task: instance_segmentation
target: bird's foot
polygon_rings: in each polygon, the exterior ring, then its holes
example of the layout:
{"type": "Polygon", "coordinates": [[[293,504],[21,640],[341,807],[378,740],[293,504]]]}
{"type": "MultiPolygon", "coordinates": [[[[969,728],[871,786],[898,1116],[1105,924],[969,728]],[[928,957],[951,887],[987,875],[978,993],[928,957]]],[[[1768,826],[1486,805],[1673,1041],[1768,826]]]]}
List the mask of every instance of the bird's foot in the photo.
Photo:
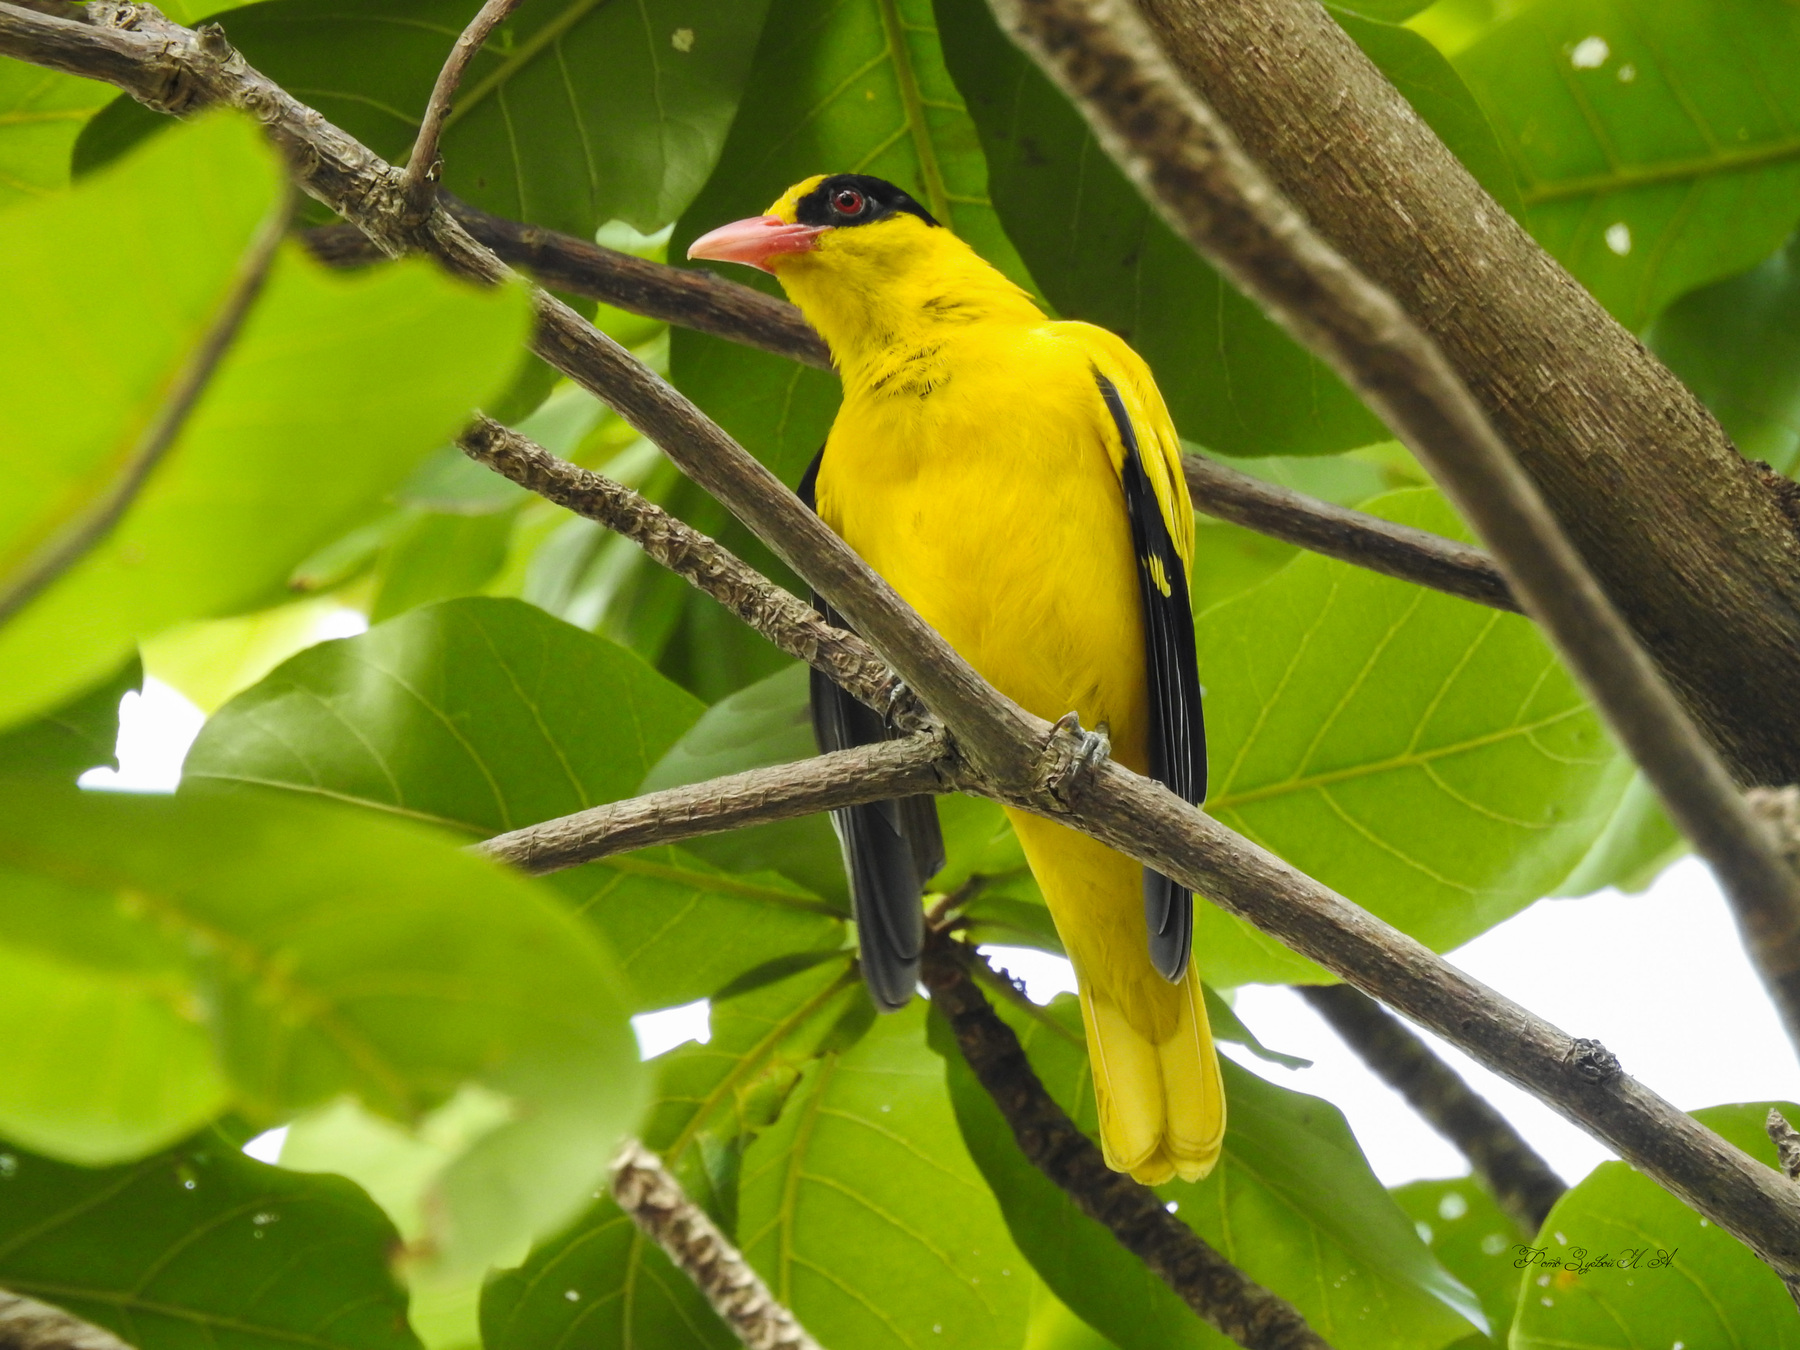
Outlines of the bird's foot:
{"type": "Polygon", "coordinates": [[[921,700],[904,681],[896,678],[888,688],[886,706],[883,713],[886,723],[893,732],[914,733],[927,729],[933,721],[929,711],[921,700]]]}
{"type": "Polygon", "coordinates": [[[1104,725],[1097,731],[1087,731],[1081,727],[1077,713],[1070,711],[1054,724],[1046,751],[1041,780],[1042,787],[1058,800],[1066,801],[1072,788],[1081,776],[1100,767],[1110,757],[1110,739],[1104,725]]]}

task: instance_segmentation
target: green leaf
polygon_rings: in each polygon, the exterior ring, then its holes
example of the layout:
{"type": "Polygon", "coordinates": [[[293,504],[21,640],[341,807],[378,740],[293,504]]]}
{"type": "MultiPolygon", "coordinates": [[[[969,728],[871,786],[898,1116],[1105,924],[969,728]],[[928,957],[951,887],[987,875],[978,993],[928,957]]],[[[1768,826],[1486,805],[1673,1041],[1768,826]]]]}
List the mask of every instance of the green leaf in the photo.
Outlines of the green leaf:
{"type": "Polygon", "coordinates": [[[926,1008],[918,1003],[881,1019],[860,1042],[811,1065],[776,1125],[759,1136],[744,1156],[738,1222],[740,1246],[776,1294],[823,1344],[864,1347],[962,1346],[984,1350],[1021,1344],[1030,1294],[1025,1267],[996,1205],[957,1135],[956,1122],[941,1089],[941,1070],[923,1040],[926,1008]]]}
{"type": "MultiPolygon", "coordinates": [[[[764,13],[764,0],[645,0],[632,6],[592,0],[527,5],[498,30],[470,64],[442,139],[445,187],[485,210],[586,237],[614,217],[652,233],[676,218],[707,179],[730,125],[764,13]]],[[[438,70],[473,11],[465,0],[367,0],[348,9],[326,0],[275,0],[236,11],[222,21],[228,36],[251,64],[392,163],[405,162],[438,70]]],[[[127,98],[121,98],[94,120],[75,150],[77,173],[106,162],[169,121],[127,98]]]]}
{"type": "Polygon", "coordinates": [[[1657,317],[1646,333],[1646,342],[1710,408],[1747,459],[1759,460],[1792,477],[1800,470],[1800,237],[1795,237],[1751,270],[1680,297],[1657,317]]]}
{"type": "MultiPolygon", "coordinates": [[[[714,704],[652,768],[638,790],[649,792],[753,769],[807,759],[817,754],[809,713],[809,670],[796,661],[779,672],[714,704]]],[[[686,848],[720,867],[733,871],[777,871],[819,894],[848,905],[841,852],[828,818],[823,813],[690,841],[686,848]]]]}
{"type": "Polygon", "coordinates": [[[1421,1180],[1397,1187],[1389,1193],[1415,1225],[1435,1257],[1479,1297],[1492,1334],[1476,1344],[1505,1346],[1522,1277],[1515,1264],[1517,1246],[1526,1238],[1481,1185],[1468,1177],[1439,1180],[1421,1180]]]}
{"type": "MultiPolygon", "coordinates": [[[[1208,611],[1196,621],[1201,679],[1207,689],[1211,814],[1438,951],[1457,946],[1550,891],[1567,875],[1599,835],[1624,789],[1630,770],[1553,654],[1526,620],[1310,554],[1299,558],[1268,582],[1208,611]]],[[[1211,905],[1196,910],[1196,958],[1209,984],[1318,981],[1320,969],[1211,905]]],[[[1377,515],[1462,539],[1467,533],[1433,491],[1418,488],[1364,504],[1377,515]]]]}
{"type": "Polygon", "coordinates": [[[240,1350],[415,1350],[419,1343],[406,1326],[407,1296],[387,1269],[396,1234],[381,1212],[357,1186],[338,1177],[297,1175],[247,1159],[220,1131],[207,1131],[160,1155],[126,1166],[91,1171],[9,1148],[0,1157],[0,1282],[9,1291],[56,1305],[111,1331],[139,1350],[206,1350],[223,1345],[240,1350]]]}
{"type": "MultiPolygon", "coordinates": [[[[1322,1336],[1340,1350],[1436,1350],[1480,1324],[1475,1298],[1434,1261],[1407,1220],[1371,1173],[1339,1111],[1323,1101],[1268,1083],[1224,1060],[1229,1123],[1220,1164],[1205,1181],[1158,1186],[1157,1191],[1196,1232],[1253,1278],[1293,1302],[1322,1336]]],[[[951,1095],[964,1140],[998,1198],[1015,1241],[1057,1297],[1122,1350],[1227,1347],[1230,1343],[1202,1323],[1173,1292],[1024,1158],[993,1102],[974,1078],[942,1019],[933,1019],[932,1044],[946,1059],[951,1095]]],[[[1046,1088],[1085,1131],[1095,1133],[1095,1108],[1077,1002],[1066,994],[1043,1010],[1002,1003],[1046,1088]]]]}
{"type": "MultiPolygon", "coordinates": [[[[209,720],[188,756],[183,784],[264,788],[326,796],[484,837],[628,796],[703,711],[699,703],[623,648],[511,599],[465,598],[413,610],[354,639],[321,644],[292,658],[209,720]]],[[[622,995],[634,1011],[669,1006],[712,994],[741,973],[785,953],[837,948],[845,936],[840,910],[800,887],[771,875],[733,876],[676,849],[652,849],[561,872],[552,881],[611,942],[631,980],[622,995]]]]}
{"type": "Polygon", "coordinates": [[[1800,59],[1800,10],[1782,0],[1668,0],[1648,6],[1627,0],[1571,0],[1527,7],[1464,52],[1456,63],[1498,132],[1518,175],[1531,233],[1628,327],[1638,329],[1675,296],[1762,260],[1793,230],[1800,206],[1800,90],[1789,76],[1800,59]]]}
{"type": "MultiPolygon", "coordinates": [[[[1679,1343],[1690,1347],[1755,1346],[1762,1350],[1789,1350],[1800,1345],[1800,1321],[1782,1281],[1746,1247],[1623,1162],[1603,1163],[1557,1202],[1540,1233],[1519,1296],[1511,1343],[1513,1350],[1541,1350],[1578,1345],[1587,1350],[1626,1350],[1679,1343]]],[[[1778,1159],[1762,1125],[1771,1105],[1793,1119],[1798,1108],[1788,1102],[1715,1106],[1693,1112],[1694,1117],[1761,1162],[1775,1167],[1778,1159]]]]}
{"type": "Polygon", "coordinates": [[[143,680],[142,662],[133,657],[112,678],[62,708],[0,735],[0,772],[53,775],[72,780],[93,766],[118,767],[115,755],[121,701],[125,693],[139,689],[143,680]]]}
{"type": "MultiPolygon", "coordinates": [[[[512,288],[477,293],[419,259],[346,276],[331,274],[290,245],[183,433],[123,518],[99,544],[0,631],[0,725],[62,699],[110,674],[139,639],[183,620],[258,607],[279,596],[294,565],[359,520],[511,372],[528,319],[526,296],[512,288]]],[[[45,543],[87,516],[104,496],[171,379],[209,326],[249,237],[275,201],[282,170],[250,121],[220,117],[184,127],[67,194],[0,214],[0,358],[10,375],[0,396],[0,461],[11,486],[0,502],[0,575],[12,574],[45,543]],[[130,250],[95,250],[92,240],[126,234],[136,242],[130,250]]]]}
{"type": "Polygon", "coordinates": [[[228,1078],[234,1106],[257,1124],[273,1124],[347,1092],[392,1119],[409,1122],[472,1082],[512,1102],[511,1115],[444,1174],[435,1203],[437,1260],[444,1269],[478,1269],[492,1253],[565,1220],[601,1176],[618,1137],[634,1124],[643,1099],[635,1042],[616,994],[622,980],[598,939],[544,888],[466,853],[437,831],[319,802],[194,793],[159,799],[54,789],[35,779],[0,782],[0,951],[9,963],[72,971],[115,995],[122,1015],[113,1023],[12,1005],[14,980],[0,1015],[1,1082],[11,1097],[37,1082],[65,1097],[60,1113],[20,1114],[9,1101],[0,1128],[39,1149],[86,1162],[139,1154],[191,1128],[196,1111],[221,1107],[211,1051],[228,1078]],[[159,1038],[169,1045],[161,1057],[130,1053],[159,1038]]]}
{"type": "Polygon", "coordinates": [[[8,58],[0,58],[0,209],[54,193],[68,186],[70,153],[79,132],[89,118],[117,95],[114,87],[8,58]]]}
{"type": "Polygon", "coordinates": [[[1555,890],[1558,897],[1580,897],[1612,886],[1633,894],[1647,889],[1664,868],[1688,852],[1688,844],[1669,820],[1658,799],[1640,772],[1635,769],[1614,813],[1588,853],[1555,890]]]}
{"type": "Polygon", "coordinates": [[[387,547],[378,566],[375,594],[368,617],[377,623],[420,606],[476,593],[503,568],[514,525],[513,513],[463,514],[413,511],[387,547]]]}
{"type": "MultiPolygon", "coordinates": [[[[659,1096],[643,1127],[642,1137],[728,1233],[735,1225],[737,1160],[748,1137],[774,1120],[806,1065],[824,1048],[853,1041],[873,1014],[853,966],[837,959],[712,1003],[710,1041],[683,1046],[660,1060],[659,1096]]],[[[595,1205],[570,1229],[534,1251],[523,1267],[495,1274],[485,1289],[482,1306],[483,1342],[489,1350],[534,1350],[573,1343],[594,1350],[649,1346],[662,1350],[726,1350],[738,1343],[686,1278],[608,1198],[595,1205]]]]}

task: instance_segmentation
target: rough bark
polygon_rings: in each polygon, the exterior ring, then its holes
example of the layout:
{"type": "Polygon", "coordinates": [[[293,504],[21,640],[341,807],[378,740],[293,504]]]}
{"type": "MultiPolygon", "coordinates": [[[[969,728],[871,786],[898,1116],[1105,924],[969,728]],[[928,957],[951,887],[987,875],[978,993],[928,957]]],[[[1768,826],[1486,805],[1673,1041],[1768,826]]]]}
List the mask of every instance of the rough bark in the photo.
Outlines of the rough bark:
{"type": "Polygon", "coordinates": [[[1775,497],[1696,398],[1495,204],[1323,8],[1311,0],[1137,0],[1171,58],[1316,228],[1363,272],[1392,293],[1437,343],[1533,477],[1584,558],[1743,783],[1778,784],[1800,780],[1800,701],[1791,696],[1800,658],[1800,538],[1775,497]]]}

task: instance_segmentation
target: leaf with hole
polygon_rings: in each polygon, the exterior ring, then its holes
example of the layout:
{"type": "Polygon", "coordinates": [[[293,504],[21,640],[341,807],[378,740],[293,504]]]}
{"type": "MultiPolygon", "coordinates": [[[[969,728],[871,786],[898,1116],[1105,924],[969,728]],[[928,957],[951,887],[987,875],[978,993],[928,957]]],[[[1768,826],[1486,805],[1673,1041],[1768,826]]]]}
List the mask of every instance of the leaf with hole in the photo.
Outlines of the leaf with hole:
{"type": "Polygon", "coordinates": [[[1527,6],[1457,57],[1457,66],[1487,114],[1513,164],[1526,206],[1525,221],[1535,237],[1629,328],[1639,329],[1677,295],[1755,264],[1790,234],[1800,216],[1800,90],[1790,76],[1800,58],[1800,11],[1784,0],[1669,0],[1648,6],[1625,0],[1571,0],[1560,4],[1527,6]]]}
{"type": "MultiPolygon", "coordinates": [[[[707,179],[731,123],[764,11],[764,0],[646,0],[630,5],[594,0],[556,0],[522,6],[471,61],[442,137],[445,187],[485,210],[585,237],[616,217],[650,234],[675,219],[707,179]]],[[[276,0],[237,10],[221,20],[227,35],[249,63],[389,161],[404,164],[439,69],[477,5],[465,0],[366,0],[349,9],[327,0],[276,0]]],[[[122,97],[92,121],[76,148],[78,173],[106,162],[168,123],[166,118],[122,97]]]]}
{"type": "MultiPolygon", "coordinates": [[[[1621,1161],[1601,1164],[1556,1203],[1538,1236],[1519,1293],[1510,1346],[1515,1350],[1550,1350],[1577,1344],[1587,1350],[1624,1350],[1678,1343],[1689,1347],[1756,1346],[1760,1350],[1793,1350],[1800,1345],[1800,1322],[1781,1279],[1741,1243],[1621,1161]]],[[[1800,1116],[1793,1103],[1765,1103],[1714,1106],[1693,1112],[1695,1118],[1761,1163],[1776,1167],[1776,1153],[1763,1128],[1771,1105],[1793,1120],[1800,1116]]]]}
{"type": "Polygon", "coordinates": [[[407,1296],[389,1272],[388,1259],[398,1236],[381,1212],[357,1186],[339,1177],[298,1175],[245,1158],[224,1131],[210,1129],[144,1161],[105,1169],[82,1169],[0,1144],[0,1281],[8,1292],[53,1304],[113,1332],[137,1350],[191,1350],[228,1344],[238,1350],[289,1350],[298,1343],[320,1350],[417,1350],[419,1343],[406,1324],[407,1296]]]}
{"type": "MultiPolygon", "coordinates": [[[[112,529],[0,630],[0,726],[60,701],[110,674],[140,639],[184,620],[259,608],[281,597],[294,565],[368,515],[464,417],[511,376],[528,321],[526,296],[513,287],[478,292],[417,259],[346,276],[327,273],[290,244],[182,433],[112,529]]],[[[0,594],[92,521],[128,473],[143,429],[163,402],[165,389],[211,326],[249,239],[278,199],[282,169],[249,120],[220,116],[180,127],[70,193],[0,213],[0,359],[9,373],[0,397],[0,462],[10,486],[0,497],[0,594]],[[94,249],[93,239],[131,236],[132,249],[94,249]]]]}
{"type": "MultiPolygon", "coordinates": [[[[1297,559],[1269,581],[1205,612],[1196,622],[1200,672],[1205,685],[1212,784],[1206,810],[1224,823],[1438,951],[1457,946],[1555,888],[1585,854],[1611,817],[1630,772],[1579,690],[1527,620],[1310,554],[1297,559]]],[[[1318,981],[1320,969],[1212,905],[1196,907],[1195,956],[1209,983],[1318,981]]],[[[1468,535],[1432,490],[1414,488],[1364,504],[1375,514],[1455,538],[1468,535]]]]}

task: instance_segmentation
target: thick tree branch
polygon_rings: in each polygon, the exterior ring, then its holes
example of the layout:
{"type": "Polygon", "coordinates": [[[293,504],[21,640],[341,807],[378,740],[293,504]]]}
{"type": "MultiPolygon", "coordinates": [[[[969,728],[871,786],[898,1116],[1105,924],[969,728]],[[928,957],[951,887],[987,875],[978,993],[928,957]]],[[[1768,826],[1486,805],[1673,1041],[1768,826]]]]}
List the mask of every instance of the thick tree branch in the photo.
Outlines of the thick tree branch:
{"type": "Polygon", "coordinates": [[[628,1140],[613,1163],[611,1190],[614,1199],[641,1231],[654,1240],[705,1296],[723,1321],[750,1350],[821,1350],[789,1310],[777,1300],[742,1255],[683,1190],[657,1157],[635,1140],[628,1140]]]}
{"type": "MultiPolygon", "coordinates": [[[[1800,1276],[1800,1190],[1624,1075],[1602,1047],[1570,1037],[1477,983],[1419,944],[1215,822],[1160,786],[1117,765],[1084,760],[1078,740],[1002,700],[948,650],[774,479],[675,393],[597,335],[581,336],[578,317],[540,301],[549,334],[536,345],[562,371],[598,392],[699,477],[711,456],[725,462],[702,478],[760,534],[781,546],[800,571],[859,626],[943,718],[961,747],[980,744],[984,791],[1077,827],[1185,883],[1448,1040],[1561,1111],[1789,1276],[1800,1276]],[[912,679],[914,672],[930,672],[931,686],[912,679]]],[[[0,3],[0,52],[114,83],[156,107],[190,109],[212,102],[253,109],[286,151],[304,188],[378,237],[386,251],[422,248],[466,276],[505,279],[497,262],[441,212],[415,231],[405,228],[393,169],[245,65],[218,37],[197,35],[142,9],[96,1],[90,15],[145,26],[148,32],[66,23],[0,3]]]]}
{"type": "Polygon", "coordinates": [[[779,649],[822,671],[861,701],[912,729],[925,725],[922,712],[884,660],[857,636],[830,625],[811,607],[748,566],[721,545],[627,487],[554,456],[521,435],[486,417],[479,417],[457,442],[465,453],[528,490],[631,539],[653,559],[723,605],[779,649]]]}
{"type": "Polygon", "coordinates": [[[1492,550],[1526,611],[1538,622],[1649,780],[1671,817],[1719,878],[1754,956],[1768,949],[1798,954],[1761,973],[1793,1040],[1800,1045],[1800,875],[1786,865],[1769,831],[1751,812],[1713,747],[1698,730],[1566,538],[1538,492],[1434,343],[1394,301],[1317,234],[1246,155],[1209,106],[1185,86],[1127,0],[993,0],[1003,24],[1077,104],[1104,145],[1176,230],[1292,333],[1333,365],[1422,460],[1492,550]]]}
{"type": "Polygon", "coordinates": [[[942,735],[925,734],[759,769],[603,805],[496,836],[477,846],[478,850],[536,876],[622,852],[879,800],[954,791],[960,783],[942,735]]]}
{"type": "MultiPolygon", "coordinates": [[[[829,351],[794,306],[713,274],[650,262],[553,231],[505,220],[445,196],[445,205],[465,228],[507,263],[525,268],[551,289],[590,298],[829,370],[829,351]]],[[[1506,582],[1487,555],[1477,548],[1273,485],[1210,458],[1189,454],[1183,461],[1196,510],[1345,562],[1491,606],[1517,611],[1506,582]]],[[[316,257],[336,267],[366,264],[383,256],[357,226],[341,225],[309,229],[303,238],[316,257]]]]}
{"type": "Polygon", "coordinates": [[[86,511],[48,538],[0,580],[0,624],[4,624],[86,555],[122,518],[178,438],[265,283],[292,214],[297,196],[286,185],[253,235],[205,332],[186,358],[156,410],[107,483],[86,511]]]}
{"type": "Polygon", "coordinates": [[[1536,1233],[1566,1185],[1515,1128],[1401,1021],[1365,995],[1348,985],[1302,986],[1298,991],[1377,1076],[1397,1091],[1435,1130],[1460,1150],[1500,1205],[1528,1236],[1536,1233]]]}
{"type": "Polygon", "coordinates": [[[1329,1350],[1293,1306],[1246,1275],[1167,1210],[1154,1191],[1107,1167],[1099,1149],[1073,1122],[1042,1085],[1011,1028],[999,1018],[973,978],[968,963],[979,959],[935,929],[928,938],[921,974],[935,1007],[947,1017],[966,1062],[1003,1114],[1024,1156],[1064,1191],[1084,1214],[1103,1226],[1212,1327],[1249,1350],[1329,1350]]]}
{"type": "Polygon", "coordinates": [[[516,8],[520,0],[487,0],[455,42],[436,79],[402,177],[400,189],[415,212],[422,217],[434,200],[436,185],[441,177],[440,139],[452,110],[452,102],[470,62],[497,26],[516,8]]]}
{"type": "Polygon", "coordinates": [[[1745,783],[1800,782],[1800,702],[1791,695],[1800,657],[1800,537],[1772,494],[1693,394],[1495,203],[1321,5],[1309,0],[1137,0],[1176,65],[1313,226],[1355,266],[1387,290],[1434,339],[1538,484],[1581,553],[1745,783]]]}

